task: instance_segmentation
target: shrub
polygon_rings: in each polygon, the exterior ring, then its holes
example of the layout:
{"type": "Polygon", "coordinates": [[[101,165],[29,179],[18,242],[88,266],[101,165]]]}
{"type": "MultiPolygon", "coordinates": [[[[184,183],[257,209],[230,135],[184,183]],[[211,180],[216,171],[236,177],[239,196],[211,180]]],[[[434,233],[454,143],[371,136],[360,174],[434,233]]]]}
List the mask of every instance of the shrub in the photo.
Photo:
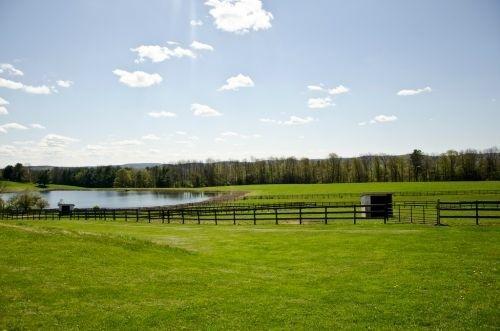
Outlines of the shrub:
{"type": "Polygon", "coordinates": [[[35,207],[41,209],[48,207],[48,201],[40,196],[40,194],[34,192],[26,191],[13,196],[9,199],[8,203],[11,207],[22,210],[29,210],[35,207]]]}

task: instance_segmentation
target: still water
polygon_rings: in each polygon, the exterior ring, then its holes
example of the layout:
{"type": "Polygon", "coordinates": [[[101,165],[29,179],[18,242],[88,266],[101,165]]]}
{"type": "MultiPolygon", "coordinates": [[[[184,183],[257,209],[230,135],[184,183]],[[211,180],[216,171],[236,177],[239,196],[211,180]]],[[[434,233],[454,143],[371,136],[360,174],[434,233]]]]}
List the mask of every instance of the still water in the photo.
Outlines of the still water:
{"type": "MultiPolygon", "coordinates": [[[[201,192],[178,192],[146,191],[116,191],[111,190],[107,191],[47,191],[39,193],[49,202],[51,208],[57,208],[58,202],[62,199],[64,203],[74,203],[76,208],[90,208],[97,206],[104,208],[124,208],[147,207],[161,206],[200,202],[207,200],[213,195],[201,192]]],[[[8,200],[14,193],[6,193],[0,195],[4,200],[8,200]]]]}

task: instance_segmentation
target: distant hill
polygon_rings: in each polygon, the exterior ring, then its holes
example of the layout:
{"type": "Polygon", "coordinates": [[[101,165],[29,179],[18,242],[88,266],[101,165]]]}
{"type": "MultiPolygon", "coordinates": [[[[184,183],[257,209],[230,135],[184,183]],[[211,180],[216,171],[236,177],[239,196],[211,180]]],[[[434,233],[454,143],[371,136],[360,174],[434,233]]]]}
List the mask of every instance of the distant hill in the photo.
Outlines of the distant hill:
{"type": "MultiPolygon", "coordinates": [[[[160,165],[164,164],[162,163],[127,163],[129,164],[115,165],[108,165],[106,166],[123,167],[135,169],[143,169],[160,165]]],[[[42,166],[27,166],[29,169],[37,171],[50,170],[56,167],[57,166],[44,165],[40,165],[42,166]]],[[[76,166],[72,167],[61,167],[64,168],[88,168],[99,167],[97,166],[76,166]]]]}
{"type": "Polygon", "coordinates": [[[159,166],[157,165],[162,165],[162,163],[130,163],[128,164],[124,164],[119,166],[121,167],[125,167],[135,169],[144,169],[150,167],[159,166]]]}

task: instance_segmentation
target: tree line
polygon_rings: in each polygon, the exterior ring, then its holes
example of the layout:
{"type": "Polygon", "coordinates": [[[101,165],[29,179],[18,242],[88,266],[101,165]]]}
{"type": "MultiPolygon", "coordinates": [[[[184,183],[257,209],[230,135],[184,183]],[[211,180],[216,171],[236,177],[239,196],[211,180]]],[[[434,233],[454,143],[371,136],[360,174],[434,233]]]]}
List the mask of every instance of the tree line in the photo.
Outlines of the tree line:
{"type": "Polygon", "coordinates": [[[237,161],[220,161],[208,160],[204,162],[187,162],[159,165],[140,169],[118,166],[72,167],[51,167],[44,169],[36,167],[26,167],[19,163],[5,167],[2,172],[2,179],[20,182],[32,182],[42,186],[49,183],[71,185],[94,188],[101,187],[130,187],[143,188],[196,187],[261,184],[318,183],[402,182],[413,181],[500,180],[500,152],[497,147],[482,151],[468,150],[459,152],[451,150],[439,155],[429,155],[415,149],[410,155],[367,155],[350,158],[342,158],[332,153],[327,159],[289,158],[273,158],[265,160],[237,161]]]}

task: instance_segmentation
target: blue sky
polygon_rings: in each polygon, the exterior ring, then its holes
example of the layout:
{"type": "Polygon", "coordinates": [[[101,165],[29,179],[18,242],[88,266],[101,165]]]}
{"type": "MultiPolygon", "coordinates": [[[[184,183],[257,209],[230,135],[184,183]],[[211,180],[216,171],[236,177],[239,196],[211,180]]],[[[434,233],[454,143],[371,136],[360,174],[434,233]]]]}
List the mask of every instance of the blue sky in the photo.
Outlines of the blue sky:
{"type": "Polygon", "coordinates": [[[483,149],[500,145],[500,1],[348,1],[320,0],[312,1],[278,0],[46,1],[0,1],[0,166],[19,161],[30,164],[75,165],[115,164],[134,162],[171,162],[186,160],[264,158],[273,156],[326,157],[329,153],[350,156],[372,153],[399,154],[418,148],[430,153],[469,148],[483,149]]]}

